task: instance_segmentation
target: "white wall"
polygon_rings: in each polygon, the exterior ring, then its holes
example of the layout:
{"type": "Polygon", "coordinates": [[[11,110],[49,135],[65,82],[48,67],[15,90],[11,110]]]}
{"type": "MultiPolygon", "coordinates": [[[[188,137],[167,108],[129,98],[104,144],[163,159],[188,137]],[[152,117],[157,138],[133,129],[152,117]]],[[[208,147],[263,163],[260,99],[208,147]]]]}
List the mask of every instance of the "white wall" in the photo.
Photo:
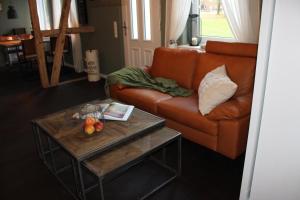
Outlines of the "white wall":
{"type": "MultiPolygon", "coordinates": [[[[300,32],[300,0],[276,0],[275,7],[273,27],[266,84],[260,125],[256,157],[254,163],[248,162],[251,157],[255,156],[255,152],[247,152],[245,166],[243,181],[244,186],[250,183],[248,187],[242,187],[241,195],[241,199],[246,199],[247,195],[243,195],[247,189],[250,193],[249,199],[258,200],[300,200],[300,50],[299,52],[300,44],[299,40],[300,32]],[[251,169],[254,166],[253,176],[245,176],[251,169]]],[[[264,0],[264,4],[271,1],[272,0],[264,0]]],[[[256,125],[251,122],[252,126],[256,125]]]]}

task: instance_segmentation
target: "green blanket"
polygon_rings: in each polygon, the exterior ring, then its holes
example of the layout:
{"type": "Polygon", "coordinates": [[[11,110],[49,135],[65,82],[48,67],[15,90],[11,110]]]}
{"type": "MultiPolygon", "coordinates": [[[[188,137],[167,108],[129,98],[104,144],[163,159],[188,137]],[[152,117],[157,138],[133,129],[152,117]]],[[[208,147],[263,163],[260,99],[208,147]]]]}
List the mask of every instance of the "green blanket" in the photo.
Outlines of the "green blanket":
{"type": "Polygon", "coordinates": [[[145,88],[153,89],[161,92],[166,93],[172,96],[190,96],[192,93],[192,91],[179,86],[176,82],[175,80],[168,79],[160,77],[152,77],[142,69],[133,67],[127,67],[122,69],[108,75],[107,81],[107,85],[120,84],[121,84],[132,87],[145,88]]]}

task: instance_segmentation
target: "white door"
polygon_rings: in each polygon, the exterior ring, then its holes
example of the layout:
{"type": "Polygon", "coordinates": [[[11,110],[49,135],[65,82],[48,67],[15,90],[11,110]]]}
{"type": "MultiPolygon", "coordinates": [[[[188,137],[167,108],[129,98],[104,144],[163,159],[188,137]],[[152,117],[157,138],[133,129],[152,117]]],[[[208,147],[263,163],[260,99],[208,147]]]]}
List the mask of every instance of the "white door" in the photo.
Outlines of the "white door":
{"type": "Polygon", "coordinates": [[[125,62],[126,66],[133,66],[138,67],[151,66],[154,52],[154,49],[161,46],[161,27],[160,23],[161,19],[160,8],[160,0],[122,0],[123,30],[125,58],[125,62]]]}

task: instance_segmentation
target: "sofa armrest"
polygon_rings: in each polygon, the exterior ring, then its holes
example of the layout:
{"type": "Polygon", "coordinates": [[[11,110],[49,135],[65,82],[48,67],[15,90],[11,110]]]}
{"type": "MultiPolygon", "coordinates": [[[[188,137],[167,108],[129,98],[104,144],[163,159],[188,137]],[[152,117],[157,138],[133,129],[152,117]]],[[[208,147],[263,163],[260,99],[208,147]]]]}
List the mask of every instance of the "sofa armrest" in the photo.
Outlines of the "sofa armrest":
{"type": "Polygon", "coordinates": [[[150,73],[151,66],[146,66],[142,69],[147,73],[150,73]]]}
{"type": "Polygon", "coordinates": [[[123,88],[128,88],[129,86],[122,84],[119,83],[119,84],[114,85],[120,90],[125,89],[123,88]]]}
{"type": "MultiPolygon", "coordinates": [[[[119,83],[115,84],[114,87],[118,88],[119,90],[123,90],[122,89],[130,87],[131,86],[129,86],[119,83]]],[[[147,73],[151,72],[150,71],[151,66],[150,68],[150,66],[146,66],[142,69],[147,73]]]]}
{"type": "Polygon", "coordinates": [[[243,96],[237,97],[218,106],[210,112],[207,116],[208,119],[213,120],[225,120],[236,119],[244,117],[250,114],[251,110],[252,100],[252,94],[251,94],[243,96]]]}
{"type": "Polygon", "coordinates": [[[221,120],[218,122],[219,126],[218,140],[217,151],[218,152],[232,159],[236,158],[240,155],[246,150],[247,142],[249,127],[250,115],[237,119],[229,120],[221,120]]]}
{"type": "Polygon", "coordinates": [[[119,90],[121,90],[117,87],[119,86],[115,84],[114,85],[110,85],[108,89],[110,90],[107,92],[107,96],[114,99],[118,99],[117,95],[119,90]]]}

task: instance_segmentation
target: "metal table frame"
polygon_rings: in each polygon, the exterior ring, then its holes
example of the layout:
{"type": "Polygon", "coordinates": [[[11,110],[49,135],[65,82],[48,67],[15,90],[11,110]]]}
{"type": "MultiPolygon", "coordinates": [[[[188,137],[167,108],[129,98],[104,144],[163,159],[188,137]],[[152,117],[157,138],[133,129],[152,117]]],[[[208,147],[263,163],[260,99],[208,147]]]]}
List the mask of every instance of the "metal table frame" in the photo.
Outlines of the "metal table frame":
{"type": "MultiPolygon", "coordinates": [[[[143,161],[148,158],[156,163],[162,167],[173,173],[173,175],[162,183],[154,188],[149,192],[138,199],[143,200],[149,197],[161,189],[176,178],[180,176],[181,176],[181,136],[179,135],[171,140],[157,147],[146,153],[134,160],[129,162],[117,169],[109,173],[99,177],[91,171],[90,172],[95,175],[98,179],[98,183],[88,188],[85,188],[83,182],[84,191],[84,195],[89,192],[93,190],[94,188],[99,187],[100,197],[101,200],[105,200],[103,186],[105,181],[109,182],[111,180],[115,177],[127,171],[128,169],[137,165],[143,161]],[[166,164],[166,148],[173,143],[177,143],[177,169],[174,169],[166,164]],[[152,156],[154,154],[162,149],[162,159],[160,160],[152,156]]],[[[86,166],[84,162],[84,166],[89,170],[86,166]]]]}
{"type": "MultiPolygon", "coordinates": [[[[86,193],[92,189],[99,186],[101,200],[104,200],[103,182],[108,176],[98,178],[98,184],[86,189],[84,185],[83,175],[83,171],[84,163],[85,159],[77,159],[62,145],[56,142],[54,138],[53,138],[34,121],[32,121],[32,126],[37,154],[49,170],[58,180],[63,186],[75,199],[82,200],[86,200],[86,193]],[[58,169],[56,163],[54,153],[59,150],[63,150],[62,151],[67,154],[70,159],[70,164],[65,166],[58,169]],[[59,176],[63,172],[72,169],[72,172],[76,191],[75,193],[71,190],[59,176]],[[43,143],[42,136],[46,137],[48,149],[46,149],[43,143]],[[46,159],[46,155],[50,155],[50,160],[51,164],[50,165],[46,159]]],[[[136,165],[157,151],[162,150],[162,160],[151,157],[151,161],[152,160],[161,166],[169,170],[175,174],[167,180],[139,199],[145,199],[147,198],[165,186],[169,183],[176,178],[181,175],[181,136],[178,136],[173,139],[162,145],[148,152],[139,158],[133,161],[128,163],[119,169],[115,170],[113,174],[118,174],[125,171],[130,168],[136,165]],[[177,141],[178,145],[177,169],[174,169],[166,165],[166,146],[177,141]]],[[[112,174],[109,174],[110,177],[112,174]]]]}
{"type": "Polygon", "coordinates": [[[81,173],[81,179],[82,177],[82,173],[80,165],[81,165],[81,161],[79,161],[75,158],[65,149],[60,145],[53,147],[54,140],[34,122],[32,122],[32,128],[33,130],[36,149],[38,155],[43,162],[51,173],[54,175],[63,186],[74,198],[79,200],[82,199],[82,193],[80,190],[80,183],[81,183],[79,179],[81,173]],[[57,170],[54,154],[57,150],[61,150],[69,156],[71,164],[63,167],[57,170]],[[60,173],[64,172],[69,169],[72,168],[72,170],[76,191],[76,193],[72,192],[71,190],[64,182],[59,176],[60,173]],[[43,134],[45,138],[46,137],[48,148],[48,150],[45,150],[42,138],[43,134]],[[46,157],[49,153],[50,154],[51,164],[47,163],[46,157]],[[43,132],[45,133],[40,133],[43,132]]]}

